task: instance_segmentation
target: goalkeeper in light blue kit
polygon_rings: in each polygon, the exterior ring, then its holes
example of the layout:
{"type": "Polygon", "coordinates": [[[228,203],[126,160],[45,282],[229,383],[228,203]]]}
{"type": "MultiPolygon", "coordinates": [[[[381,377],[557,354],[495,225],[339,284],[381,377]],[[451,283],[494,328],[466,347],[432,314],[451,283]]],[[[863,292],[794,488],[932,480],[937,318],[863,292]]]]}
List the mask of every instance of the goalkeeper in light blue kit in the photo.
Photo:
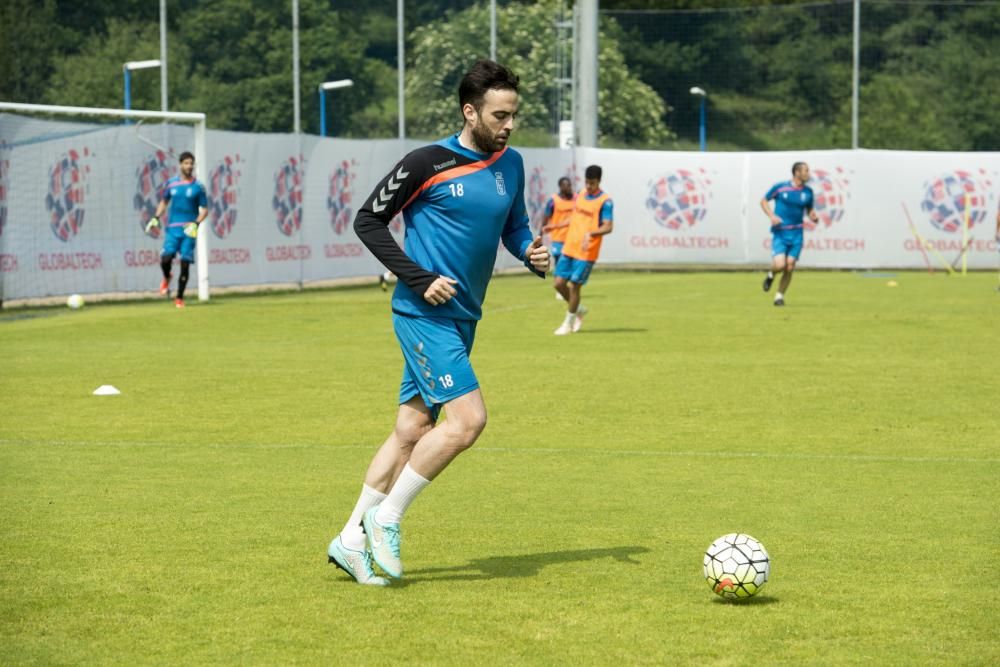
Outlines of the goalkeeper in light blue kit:
{"type": "Polygon", "coordinates": [[[790,284],[804,241],[803,223],[806,213],[813,222],[818,222],[818,216],[814,208],[814,195],[812,189],[806,185],[810,177],[810,168],[805,162],[794,162],[792,169],[793,179],[778,183],[772,186],[760,203],[762,209],[767,215],[771,224],[772,238],[772,266],[763,282],[763,291],[769,291],[776,273],[782,274],[774,301],[774,306],[784,306],[784,296],[790,284]],[[768,202],[773,199],[776,203],[773,212],[768,202]]]}
{"type": "MultiPolygon", "coordinates": [[[[405,361],[394,427],[369,464],[359,499],[346,525],[328,546],[328,558],[361,584],[387,585],[388,579],[375,575],[372,560],[391,578],[404,575],[400,549],[402,516],[415,497],[463,451],[472,446],[486,425],[486,406],[469,358],[487,287],[494,269],[499,241],[530,270],[543,278],[550,264],[549,250],[530,231],[524,198],[524,168],[521,156],[507,146],[518,108],[518,77],[504,66],[485,60],[477,62],[462,79],[458,93],[464,125],[460,133],[409,153],[378,184],[355,217],[354,230],[373,255],[399,278],[392,300],[392,322],[405,361]],[[405,224],[404,249],[399,249],[388,228],[391,219],[401,211],[405,224]],[[436,423],[442,406],[447,413],[447,421],[436,423]]],[[[359,351],[367,343],[359,338],[359,351]]]]}
{"type": "Polygon", "coordinates": [[[194,155],[186,151],[180,154],[180,175],[168,180],[161,191],[160,199],[155,213],[147,225],[147,231],[161,225],[160,218],[170,205],[170,209],[161,256],[161,266],[163,277],[160,287],[160,295],[168,295],[169,291],[174,257],[179,254],[181,258],[181,267],[175,301],[176,308],[184,308],[184,293],[189,277],[189,267],[195,260],[196,238],[200,224],[208,214],[206,189],[203,184],[194,178],[194,155]]]}

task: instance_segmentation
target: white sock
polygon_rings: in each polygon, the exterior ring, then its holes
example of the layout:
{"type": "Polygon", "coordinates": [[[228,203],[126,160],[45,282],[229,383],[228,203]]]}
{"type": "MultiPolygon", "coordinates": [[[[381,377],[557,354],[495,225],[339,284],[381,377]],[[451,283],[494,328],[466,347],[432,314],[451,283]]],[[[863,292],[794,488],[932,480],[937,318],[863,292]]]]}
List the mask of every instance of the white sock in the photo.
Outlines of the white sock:
{"type": "Polygon", "coordinates": [[[403,516],[409,506],[417,496],[430,482],[419,474],[407,463],[384,501],[380,505],[375,517],[379,524],[387,524],[400,523],[403,516]]]}
{"type": "Polygon", "coordinates": [[[366,539],[361,524],[363,516],[367,510],[383,501],[387,496],[364,483],[362,491],[352,513],[350,518],[340,534],[341,540],[345,547],[359,551],[365,548],[366,539]]]}
{"type": "Polygon", "coordinates": [[[565,323],[568,324],[572,323],[577,314],[576,312],[567,312],[566,318],[565,319],[565,323]]]}
{"type": "Polygon", "coordinates": [[[774,274],[773,271],[769,271],[768,273],[768,277],[769,279],[773,279],[774,278],[774,274]]]}
{"type": "Polygon", "coordinates": [[[783,299],[783,293],[779,291],[780,292],[777,292],[775,296],[775,300],[783,299]]]}

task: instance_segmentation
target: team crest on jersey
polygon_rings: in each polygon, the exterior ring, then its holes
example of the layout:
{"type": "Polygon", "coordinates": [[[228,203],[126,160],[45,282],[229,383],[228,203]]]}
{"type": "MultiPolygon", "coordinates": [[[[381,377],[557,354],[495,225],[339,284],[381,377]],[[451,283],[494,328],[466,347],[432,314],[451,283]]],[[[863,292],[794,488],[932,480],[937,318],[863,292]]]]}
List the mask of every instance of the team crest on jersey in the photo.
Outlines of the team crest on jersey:
{"type": "Polygon", "coordinates": [[[502,196],[506,195],[506,191],[505,182],[501,171],[496,171],[495,173],[497,194],[502,196]]]}

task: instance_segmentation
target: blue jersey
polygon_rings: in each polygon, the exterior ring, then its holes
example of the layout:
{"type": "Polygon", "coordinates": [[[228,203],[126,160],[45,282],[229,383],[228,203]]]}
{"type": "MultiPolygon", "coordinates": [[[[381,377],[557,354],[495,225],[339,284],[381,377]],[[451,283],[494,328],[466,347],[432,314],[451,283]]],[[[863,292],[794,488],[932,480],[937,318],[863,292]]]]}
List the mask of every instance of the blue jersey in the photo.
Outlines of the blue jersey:
{"type": "Polygon", "coordinates": [[[459,145],[458,134],[417,150],[404,157],[380,183],[358,214],[354,227],[361,238],[383,263],[400,277],[392,298],[392,311],[405,316],[479,320],[501,240],[510,253],[527,264],[525,253],[533,238],[524,201],[524,170],[522,157],[510,147],[492,154],[481,154],[459,145]],[[372,231],[385,224],[398,212],[402,212],[405,232],[402,257],[372,238],[372,231]],[[445,304],[434,306],[422,298],[426,288],[438,275],[456,279],[456,295],[445,304]]]}
{"type": "Polygon", "coordinates": [[[168,232],[175,234],[182,234],[184,226],[189,223],[197,220],[199,213],[199,207],[207,209],[207,198],[205,189],[202,183],[196,180],[184,180],[178,176],[167,181],[162,190],[161,198],[169,202],[169,214],[167,228],[168,232]]]}
{"type": "Polygon", "coordinates": [[[805,185],[796,186],[793,181],[785,181],[774,185],[765,195],[765,200],[775,200],[774,214],[782,220],[781,224],[771,228],[775,232],[802,232],[804,219],[806,212],[813,209],[814,196],[811,188],[805,185]]]}

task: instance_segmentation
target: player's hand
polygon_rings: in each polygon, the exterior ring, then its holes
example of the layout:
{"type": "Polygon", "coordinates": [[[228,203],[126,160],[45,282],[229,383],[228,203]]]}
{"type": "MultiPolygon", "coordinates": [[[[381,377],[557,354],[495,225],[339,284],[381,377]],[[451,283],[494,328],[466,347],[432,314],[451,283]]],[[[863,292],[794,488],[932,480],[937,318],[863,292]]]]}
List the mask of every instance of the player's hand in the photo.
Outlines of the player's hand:
{"type": "Polygon", "coordinates": [[[770,218],[772,227],[780,225],[782,223],[782,219],[778,216],[772,215],[770,218]]]}
{"type": "Polygon", "coordinates": [[[435,306],[443,304],[453,298],[457,293],[456,289],[452,286],[457,284],[457,280],[444,276],[439,276],[426,290],[423,297],[427,302],[435,306]]]}
{"type": "Polygon", "coordinates": [[[192,222],[185,225],[184,230],[185,235],[191,238],[196,238],[198,233],[198,223],[192,222]]]}
{"type": "Polygon", "coordinates": [[[158,228],[160,225],[160,221],[157,216],[152,216],[149,220],[145,228],[146,233],[150,233],[154,229],[158,228]]]}
{"type": "Polygon", "coordinates": [[[588,232],[585,235],[581,243],[581,250],[585,252],[589,249],[592,237],[592,234],[588,232]]]}
{"type": "Polygon", "coordinates": [[[530,264],[537,270],[544,273],[548,271],[550,266],[551,260],[549,249],[543,245],[541,236],[537,236],[528,247],[526,251],[526,256],[530,264]]]}

